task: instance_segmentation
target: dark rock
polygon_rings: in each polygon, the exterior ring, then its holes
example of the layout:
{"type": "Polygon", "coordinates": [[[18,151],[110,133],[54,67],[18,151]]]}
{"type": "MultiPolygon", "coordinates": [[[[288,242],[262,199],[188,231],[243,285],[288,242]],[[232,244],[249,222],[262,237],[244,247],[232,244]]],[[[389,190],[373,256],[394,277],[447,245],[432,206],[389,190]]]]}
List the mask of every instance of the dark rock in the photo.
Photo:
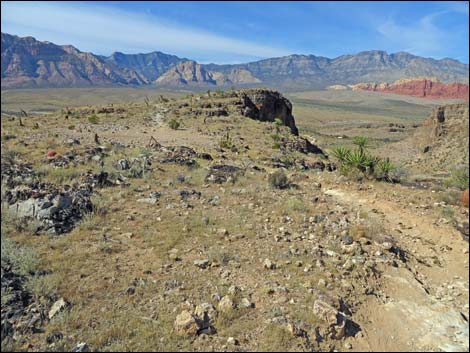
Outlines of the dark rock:
{"type": "Polygon", "coordinates": [[[255,120],[273,122],[277,119],[280,119],[284,125],[289,127],[294,135],[298,135],[298,130],[295,124],[294,118],[292,115],[292,105],[289,100],[282,96],[279,92],[265,89],[249,89],[240,91],[240,97],[242,104],[242,114],[245,116],[255,120]]]}
{"type": "Polygon", "coordinates": [[[79,343],[70,351],[73,352],[90,352],[90,349],[87,343],[79,343]]]}
{"type": "Polygon", "coordinates": [[[297,151],[306,154],[312,153],[313,154],[320,154],[325,155],[323,151],[317,146],[311,143],[308,139],[300,137],[290,138],[288,140],[285,139],[281,140],[281,145],[282,149],[293,151],[297,151]]]}
{"type": "Polygon", "coordinates": [[[239,175],[243,172],[241,168],[235,166],[227,165],[214,165],[209,168],[209,171],[204,181],[208,181],[216,183],[224,183],[228,181],[235,181],[239,175]]]}
{"type": "Polygon", "coordinates": [[[46,339],[46,342],[49,344],[51,344],[55,342],[59,341],[63,339],[63,335],[61,332],[55,331],[54,332],[48,335],[46,339]]]}

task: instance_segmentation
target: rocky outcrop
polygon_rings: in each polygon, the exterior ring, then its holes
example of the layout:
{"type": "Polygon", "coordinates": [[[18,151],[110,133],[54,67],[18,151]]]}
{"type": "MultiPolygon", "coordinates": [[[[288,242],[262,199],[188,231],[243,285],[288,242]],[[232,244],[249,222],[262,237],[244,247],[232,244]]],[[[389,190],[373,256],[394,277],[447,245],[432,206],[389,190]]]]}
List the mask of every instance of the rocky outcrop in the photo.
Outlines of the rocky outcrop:
{"type": "Polygon", "coordinates": [[[399,80],[392,83],[362,83],[352,86],[353,90],[362,90],[378,92],[393,93],[402,95],[406,95],[424,98],[437,98],[462,99],[469,100],[469,85],[462,83],[451,83],[447,84],[441,82],[435,78],[413,78],[399,80]]]}
{"type": "Polygon", "coordinates": [[[174,86],[191,84],[189,85],[216,85],[219,79],[219,84],[222,84],[223,77],[215,75],[211,72],[206,70],[199,64],[194,61],[186,61],[179,64],[169,70],[157,79],[155,82],[160,85],[174,86]]]}
{"type": "Polygon", "coordinates": [[[227,86],[236,84],[240,85],[247,84],[254,84],[262,82],[252,75],[248,70],[242,69],[234,69],[226,74],[220,72],[207,70],[204,66],[199,64],[194,61],[187,61],[180,63],[166,72],[155,81],[155,84],[169,86],[179,86],[183,85],[204,86],[210,85],[215,86],[227,86]]]}
{"type": "Polygon", "coordinates": [[[443,170],[448,172],[453,168],[465,165],[468,169],[469,122],[469,107],[468,103],[460,103],[458,104],[450,104],[434,108],[430,115],[416,131],[409,141],[419,153],[416,156],[416,160],[412,163],[418,166],[423,170],[443,170]]]}
{"type": "Polygon", "coordinates": [[[265,89],[253,89],[249,90],[244,90],[240,91],[240,97],[242,101],[242,113],[243,115],[256,120],[274,122],[277,118],[282,121],[283,125],[288,126],[293,134],[298,135],[298,129],[296,126],[294,118],[292,115],[292,106],[291,102],[280,94],[279,92],[265,89]]]}

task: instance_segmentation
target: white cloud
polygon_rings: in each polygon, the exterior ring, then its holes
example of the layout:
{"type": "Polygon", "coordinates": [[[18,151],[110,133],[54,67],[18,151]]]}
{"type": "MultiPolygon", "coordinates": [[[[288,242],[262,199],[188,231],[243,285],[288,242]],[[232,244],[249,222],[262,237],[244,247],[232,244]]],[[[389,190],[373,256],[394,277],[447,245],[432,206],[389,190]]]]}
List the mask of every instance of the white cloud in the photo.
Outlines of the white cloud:
{"type": "Polygon", "coordinates": [[[443,33],[434,25],[430,16],[426,16],[415,24],[399,25],[392,19],[390,19],[379,26],[377,31],[380,33],[390,41],[401,46],[414,53],[421,55],[431,52],[436,52],[440,50],[442,41],[443,33]]]}
{"type": "Polygon", "coordinates": [[[10,2],[2,2],[2,12],[1,17],[2,31],[22,36],[31,35],[40,40],[46,40],[59,44],[71,44],[82,50],[107,55],[114,51],[125,51],[129,53],[146,52],[157,50],[177,55],[191,58],[209,54],[215,58],[221,57],[235,61],[243,57],[262,58],[287,55],[291,53],[287,50],[282,48],[276,48],[253,42],[232,38],[168,21],[158,17],[142,13],[130,12],[93,5],[80,3],[10,2]]]}

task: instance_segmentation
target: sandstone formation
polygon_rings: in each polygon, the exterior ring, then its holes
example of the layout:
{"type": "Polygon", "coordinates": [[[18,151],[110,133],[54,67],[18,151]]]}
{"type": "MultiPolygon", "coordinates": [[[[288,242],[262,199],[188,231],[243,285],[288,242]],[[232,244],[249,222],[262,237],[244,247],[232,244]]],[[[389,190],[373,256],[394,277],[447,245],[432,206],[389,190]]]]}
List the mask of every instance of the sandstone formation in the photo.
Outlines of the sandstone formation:
{"type": "Polygon", "coordinates": [[[354,85],[352,90],[364,90],[368,91],[392,93],[412,96],[424,98],[439,98],[462,99],[469,100],[469,85],[467,84],[455,82],[449,84],[441,82],[435,78],[428,78],[420,78],[404,79],[398,80],[392,83],[362,83],[354,85]]]}

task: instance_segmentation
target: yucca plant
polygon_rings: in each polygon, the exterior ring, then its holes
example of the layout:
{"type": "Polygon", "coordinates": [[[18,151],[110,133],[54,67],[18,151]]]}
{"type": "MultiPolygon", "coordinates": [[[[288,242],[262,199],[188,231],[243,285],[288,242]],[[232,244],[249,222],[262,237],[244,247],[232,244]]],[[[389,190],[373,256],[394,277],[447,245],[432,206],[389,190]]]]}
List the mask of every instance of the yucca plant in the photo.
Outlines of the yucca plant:
{"type": "Polygon", "coordinates": [[[351,150],[343,146],[337,146],[333,151],[333,155],[342,163],[346,162],[348,158],[348,157],[351,153],[351,150]]]}
{"type": "Polygon", "coordinates": [[[361,150],[356,150],[351,152],[350,152],[346,159],[346,163],[353,167],[358,169],[363,172],[367,170],[369,159],[367,155],[361,150]]]}
{"type": "Polygon", "coordinates": [[[358,146],[359,151],[364,152],[364,151],[368,146],[369,148],[369,138],[364,136],[355,136],[352,141],[354,145],[358,146]]]}
{"type": "Polygon", "coordinates": [[[388,157],[384,160],[379,160],[377,164],[377,166],[376,177],[381,180],[392,181],[391,174],[391,173],[395,168],[393,164],[388,157]]]}

